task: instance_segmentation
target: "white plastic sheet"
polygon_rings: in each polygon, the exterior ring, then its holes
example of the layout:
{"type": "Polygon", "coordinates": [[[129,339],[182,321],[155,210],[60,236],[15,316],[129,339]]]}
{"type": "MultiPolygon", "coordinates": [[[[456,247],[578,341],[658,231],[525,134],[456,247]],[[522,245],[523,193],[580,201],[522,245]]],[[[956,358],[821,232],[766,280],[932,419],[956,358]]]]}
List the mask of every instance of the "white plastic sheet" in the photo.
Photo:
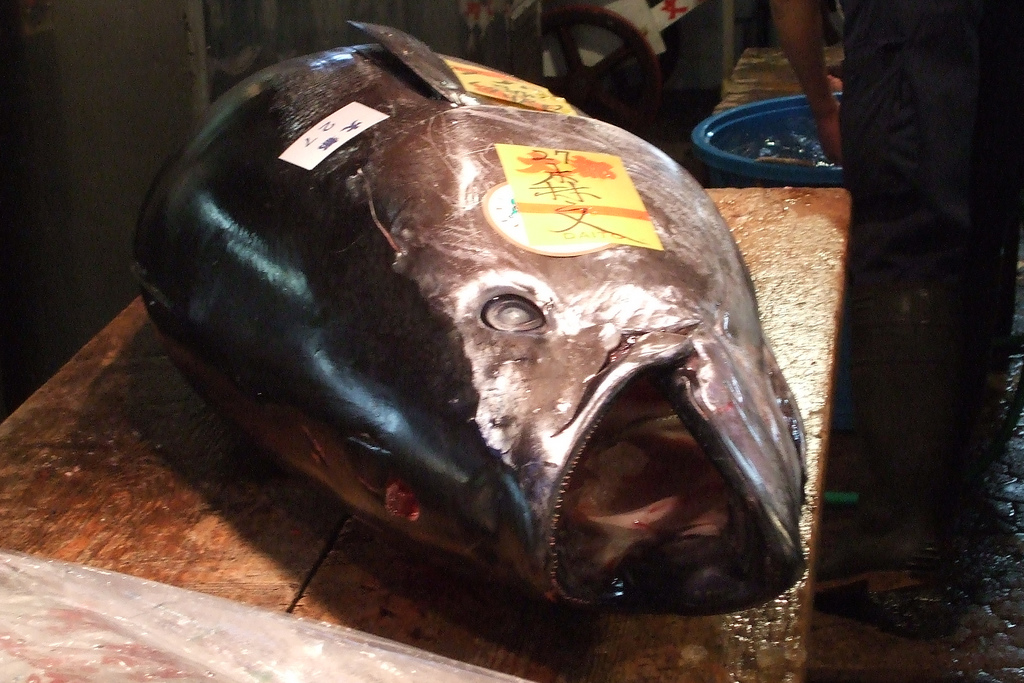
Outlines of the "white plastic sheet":
{"type": "Polygon", "coordinates": [[[314,681],[439,683],[453,681],[476,683],[523,680],[438,656],[351,629],[314,622],[112,572],[0,551],[0,680],[9,683],[59,683],[165,681],[224,681],[243,683],[295,683],[314,681]]]}

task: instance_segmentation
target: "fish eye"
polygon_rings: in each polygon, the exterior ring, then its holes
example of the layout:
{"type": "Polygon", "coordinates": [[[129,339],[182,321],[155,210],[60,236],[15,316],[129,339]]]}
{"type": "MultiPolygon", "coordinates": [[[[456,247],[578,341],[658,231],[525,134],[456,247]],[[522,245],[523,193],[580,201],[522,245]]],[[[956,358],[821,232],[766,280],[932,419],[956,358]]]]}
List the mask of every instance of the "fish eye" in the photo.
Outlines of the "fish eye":
{"type": "Polygon", "coordinates": [[[738,343],[745,344],[759,344],[761,340],[759,328],[755,313],[740,310],[730,312],[726,311],[722,318],[722,330],[728,337],[738,343]]]}
{"type": "Polygon", "coordinates": [[[738,335],[737,334],[736,324],[729,312],[725,312],[722,321],[722,326],[724,333],[731,338],[736,339],[738,335]]]}
{"type": "Polygon", "coordinates": [[[503,294],[492,298],[483,307],[481,316],[484,323],[494,329],[506,332],[522,332],[531,331],[539,328],[545,324],[545,318],[540,309],[532,302],[516,294],[503,294]]]}

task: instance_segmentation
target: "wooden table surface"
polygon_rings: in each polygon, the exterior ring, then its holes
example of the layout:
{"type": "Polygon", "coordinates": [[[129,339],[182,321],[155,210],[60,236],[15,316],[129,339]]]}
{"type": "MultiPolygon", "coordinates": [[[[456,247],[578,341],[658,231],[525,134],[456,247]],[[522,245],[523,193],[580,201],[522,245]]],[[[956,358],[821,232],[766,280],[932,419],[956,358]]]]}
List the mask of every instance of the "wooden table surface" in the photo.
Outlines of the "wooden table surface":
{"type": "MultiPolygon", "coordinates": [[[[140,302],[136,300],[0,427],[0,547],[105,568],[307,617],[348,625],[443,655],[539,681],[795,681],[803,678],[809,608],[807,580],[767,606],[732,615],[700,618],[595,614],[532,601],[504,588],[454,577],[432,559],[415,556],[348,517],[331,496],[308,480],[270,464],[195,395],[174,370],[157,341],[140,302]]],[[[764,327],[799,403],[807,428],[809,481],[802,530],[806,549],[817,514],[841,294],[849,202],[843,190],[750,189],[711,191],[748,261],[758,294],[764,327]]]]}

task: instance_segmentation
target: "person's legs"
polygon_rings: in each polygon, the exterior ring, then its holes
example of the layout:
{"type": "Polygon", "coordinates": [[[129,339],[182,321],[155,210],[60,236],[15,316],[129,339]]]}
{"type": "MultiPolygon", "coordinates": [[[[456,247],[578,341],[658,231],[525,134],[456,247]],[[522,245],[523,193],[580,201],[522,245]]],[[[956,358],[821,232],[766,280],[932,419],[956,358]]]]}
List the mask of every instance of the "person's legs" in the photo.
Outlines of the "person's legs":
{"type": "Polygon", "coordinates": [[[864,484],[858,509],[857,535],[830,546],[817,566],[820,581],[848,577],[869,571],[915,569],[945,534],[955,486],[954,456],[962,449],[956,417],[962,413],[961,384],[965,319],[962,290],[970,223],[969,178],[977,71],[977,6],[973,3],[858,0],[847,3],[843,102],[841,108],[845,181],[853,199],[849,273],[851,350],[855,429],[863,445],[864,484]]]}
{"type": "Polygon", "coordinates": [[[855,287],[851,291],[849,308],[852,342],[851,377],[856,431],[860,444],[859,463],[863,469],[855,536],[832,540],[817,567],[819,581],[831,581],[883,570],[927,570],[935,565],[936,551],[950,520],[951,500],[955,499],[953,457],[959,400],[956,378],[962,356],[962,311],[958,286],[924,281],[915,286],[887,283],[855,287]]]}
{"type": "Polygon", "coordinates": [[[843,102],[841,109],[845,183],[853,198],[849,272],[852,286],[956,279],[962,276],[970,230],[971,161],[979,77],[979,50],[977,33],[981,0],[849,0],[847,4],[843,102]]]}

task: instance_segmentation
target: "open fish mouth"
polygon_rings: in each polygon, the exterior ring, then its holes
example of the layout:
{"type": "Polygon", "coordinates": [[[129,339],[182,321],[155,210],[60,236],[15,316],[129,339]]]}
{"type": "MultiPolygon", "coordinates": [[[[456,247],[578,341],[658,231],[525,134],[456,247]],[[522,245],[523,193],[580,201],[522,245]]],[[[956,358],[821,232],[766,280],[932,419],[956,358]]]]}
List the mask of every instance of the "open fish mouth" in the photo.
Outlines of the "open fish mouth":
{"type": "Polygon", "coordinates": [[[670,366],[641,369],[611,391],[562,485],[552,536],[553,563],[552,578],[560,594],[569,601],[647,611],[699,614],[738,610],[771,598],[792,584],[803,570],[798,525],[802,486],[802,462],[799,445],[799,418],[787,412],[786,400],[768,380],[752,388],[724,371],[720,350],[696,347],[670,366]],[[707,394],[730,394],[721,405],[709,405],[707,394]]]}

